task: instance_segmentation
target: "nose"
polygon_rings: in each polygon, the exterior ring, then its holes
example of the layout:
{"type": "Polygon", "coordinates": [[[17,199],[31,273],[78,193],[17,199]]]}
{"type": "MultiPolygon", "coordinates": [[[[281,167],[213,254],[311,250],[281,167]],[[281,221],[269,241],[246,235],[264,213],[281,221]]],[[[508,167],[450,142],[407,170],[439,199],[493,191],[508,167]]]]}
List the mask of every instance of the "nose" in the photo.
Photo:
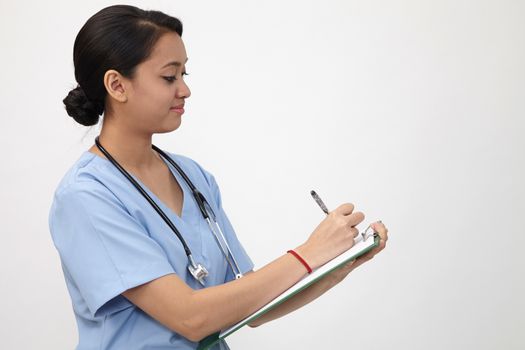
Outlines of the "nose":
{"type": "Polygon", "coordinates": [[[184,81],[183,79],[179,79],[177,80],[181,82],[180,83],[176,90],[176,97],[179,98],[187,98],[191,96],[191,92],[188,86],[184,81]]]}

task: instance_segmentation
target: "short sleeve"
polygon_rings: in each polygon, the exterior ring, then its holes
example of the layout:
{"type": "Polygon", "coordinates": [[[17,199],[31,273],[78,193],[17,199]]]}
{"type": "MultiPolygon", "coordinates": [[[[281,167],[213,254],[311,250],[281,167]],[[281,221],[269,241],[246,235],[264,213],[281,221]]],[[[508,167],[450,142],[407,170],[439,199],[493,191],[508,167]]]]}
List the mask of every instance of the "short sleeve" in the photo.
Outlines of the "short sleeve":
{"type": "Polygon", "coordinates": [[[101,183],[94,181],[85,181],[72,184],[55,194],[49,217],[49,223],[53,241],[60,255],[63,267],[78,290],[93,317],[99,316],[105,304],[111,304],[112,299],[128,289],[145,283],[174,271],[164,251],[155,240],[151,238],[145,229],[126,209],[115,195],[101,183]]]}
{"type": "MultiPolygon", "coordinates": [[[[243,274],[253,269],[254,265],[252,261],[239,240],[231,223],[226,214],[223,208],[221,195],[219,187],[213,175],[208,172],[207,176],[209,180],[214,199],[219,211],[216,215],[220,218],[218,219],[224,226],[224,233],[225,235],[233,255],[239,265],[240,270],[243,274]]],[[[224,281],[227,282],[236,278],[230,268],[224,281]]]]}

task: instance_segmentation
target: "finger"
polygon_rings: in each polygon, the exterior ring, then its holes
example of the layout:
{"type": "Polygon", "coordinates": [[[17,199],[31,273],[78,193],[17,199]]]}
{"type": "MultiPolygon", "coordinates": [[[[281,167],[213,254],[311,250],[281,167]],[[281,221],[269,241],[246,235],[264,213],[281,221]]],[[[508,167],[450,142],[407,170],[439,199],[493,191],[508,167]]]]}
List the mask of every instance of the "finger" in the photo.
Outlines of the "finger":
{"type": "Polygon", "coordinates": [[[354,259],[350,261],[343,265],[342,269],[344,270],[348,270],[348,271],[352,269],[354,264],[356,263],[356,259],[354,259]]]}
{"type": "Polygon", "coordinates": [[[345,264],[343,266],[340,270],[340,274],[341,274],[343,278],[347,275],[352,271],[354,270],[358,262],[357,259],[353,259],[345,264]]]}
{"type": "Polygon", "coordinates": [[[358,212],[353,212],[353,213],[345,217],[347,220],[348,225],[351,227],[357,226],[360,223],[365,219],[365,217],[364,213],[357,211],[358,212]]]}
{"type": "Polygon", "coordinates": [[[370,260],[374,257],[373,251],[371,251],[357,258],[355,264],[353,264],[352,269],[354,269],[360,266],[364,263],[370,260]]]}
{"type": "Polygon", "coordinates": [[[377,254],[382,251],[385,247],[386,246],[386,242],[380,239],[379,244],[368,252],[363,255],[362,258],[366,261],[370,260],[372,258],[377,254]]]}
{"type": "Polygon", "coordinates": [[[334,210],[332,211],[339,214],[346,215],[348,215],[352,213],[354,209],[354,205],[351,203],[344,203],[342,204],[334,210]]]}
{"type": "Polygon", "coordinates": [[[386,241],[380,239],[378,245],[370,251],[373,255],[375,255],[380,252],[384,249],[386,245],[386,241]]]}
{"type": "Polygon", "coordinates": [[[381,241],[386,242],[388,239],[388,230],[384,224],[380,221],[378,222],[373,223],[370,225],[374,232],[377,232],[380,237],[381,241]]]}
{"type": "Polygon", "coordinates": [[[357,228],[353,227],[349,227],[350,232],[352,232],[354,240],[359,234],[359,230],[357,228]]]}

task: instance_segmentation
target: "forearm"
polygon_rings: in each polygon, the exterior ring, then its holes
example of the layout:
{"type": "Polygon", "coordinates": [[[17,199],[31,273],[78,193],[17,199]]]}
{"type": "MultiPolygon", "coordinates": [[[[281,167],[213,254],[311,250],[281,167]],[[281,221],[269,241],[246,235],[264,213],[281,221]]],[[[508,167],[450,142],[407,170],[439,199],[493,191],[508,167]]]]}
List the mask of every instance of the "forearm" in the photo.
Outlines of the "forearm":
{"type": "Polygon", "coordinates": [[[257,271],[246,275],[242,278],[225,284],[194,291],[190,302],[196,307],[189,307],[194,310],[200,310],[191,320],[193,329],[197,328],[203,337],[228,327],[245,318],[269,302],[296,283],[306,275],[306,269],[290,254],[285,254],[257,271]]]}
{"type": "Polygon", "coordinates": [[[316,299],[334,286],[337,282],[329,275],[324,278],[316,282],[266,313],[249,324],[250,327],[256,327],[263,324],[281,317],[298,309],[311,302],[316,299]]]}
{"type": "Polygon", "coordinates": [[[343,266],[333,271],[322,279],[300,292],[249,324],[251,327],[256,327],[267,322],[283,316],[305,305],[314,300],[339,283],[351,272],[355,269],[371,259],[384,248],[388,239],[387,233],[388,231],[382,223],[377,229],[377,231],[381,238],[379,246],[360,257],[347,263],[343,266]]]}

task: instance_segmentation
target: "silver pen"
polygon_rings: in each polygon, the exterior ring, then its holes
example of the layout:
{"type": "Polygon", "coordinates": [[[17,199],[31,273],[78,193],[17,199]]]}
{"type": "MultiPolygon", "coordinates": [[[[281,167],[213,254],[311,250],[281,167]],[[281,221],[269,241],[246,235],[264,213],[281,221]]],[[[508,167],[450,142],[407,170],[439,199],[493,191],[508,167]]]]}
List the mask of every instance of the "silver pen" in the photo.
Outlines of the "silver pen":
{"type": "Polygon", "coordinates": [[[329,212],[326,206],[321,199],[314,190],[310,190],[312,191],[310,193],[316,202],[320,207],[323,211],[324,212],[325,212],[328,216],[329,212]]]}

